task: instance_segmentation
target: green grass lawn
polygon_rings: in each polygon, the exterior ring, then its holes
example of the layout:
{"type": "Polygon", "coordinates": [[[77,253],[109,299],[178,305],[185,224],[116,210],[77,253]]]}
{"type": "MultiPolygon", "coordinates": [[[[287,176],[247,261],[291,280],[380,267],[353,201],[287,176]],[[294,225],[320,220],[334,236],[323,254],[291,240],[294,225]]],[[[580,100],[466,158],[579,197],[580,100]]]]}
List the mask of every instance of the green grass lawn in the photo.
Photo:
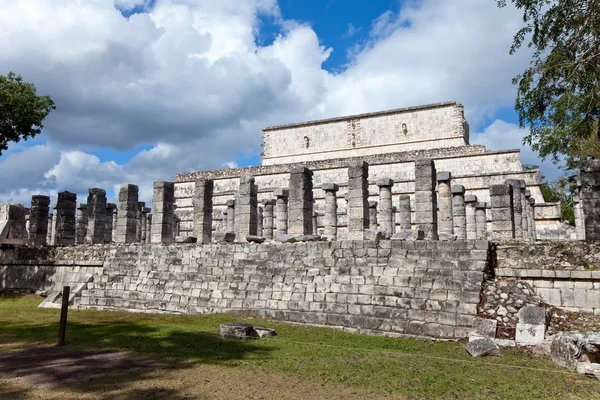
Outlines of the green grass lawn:
{"type": "MultiPolygon", "coordinates": [[[[117,350],[162,361],[184,368],[197,364],[207,364],[277,375],[289,376],[317,383],[338,384],[378,394],[389,394],[407,398],[494,399],[550,399],[581,398],[600,399],[600,382],[591,378],[570,373],[564,369],[556,367],[549,358],[508,349],[502,349],[503,357],[471,358],[460,343],[439,342],[366,336],[340,332],[332,329],[296,326],[249,317],[223,314],[194,316],[162,315],[70,310],[67,332],[68,349],[106,349],[117,350]],[[215,336],[220,323],[241,321],[278,330],[278,337],[248,341],[225,341],[215,336]]],[[[52,346],[56,343],[60,310],[36,308],[41,299],[35,295],[17,298],[0,298],[0,346],[52,346]]]]}

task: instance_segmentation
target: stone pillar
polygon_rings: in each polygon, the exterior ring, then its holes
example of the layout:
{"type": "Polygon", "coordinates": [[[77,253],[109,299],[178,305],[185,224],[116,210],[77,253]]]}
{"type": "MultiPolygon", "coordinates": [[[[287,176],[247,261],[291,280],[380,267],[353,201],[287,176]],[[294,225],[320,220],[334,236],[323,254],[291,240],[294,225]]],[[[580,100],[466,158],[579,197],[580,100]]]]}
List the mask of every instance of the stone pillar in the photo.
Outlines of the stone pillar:
{"type": "Polygon", "coordinates": [[[578,176],[581,187],[579,193],[580,202],[582,213],[583,224],[586,241],[596,241],[600,240],[600,160],[588,158],[587,160],[581,162],[580,168],[578,176]]]}
{"type": "Polygon", "coordinates": [[[576,240],[585,240],[585,232],[583,228],[583,221],[581,209],[579,196],[573,196],[573,202],[574,214],[575,224],[576,240]]]}
{"type": "Polygon", "coordinates": [[[349,179],[348,184],[348,192],[347,196],[348,204],[347,212],[348,218],[348,240],[363,240],[364,236],[364,230],[370,227],[369,221],[368,182],[368,164],[365,162],[355,162],[349,167],[348,172],[349,179]]]}
{"type": "Polygon", "coordinates": [[[528,199],[529,205],[529,215],[530,233],[531,241],[536,241],[537,239],[536,231],[535,218],[534,210],[535,200],[532,196],[528,199]]]}
{"type": "Polygon", "coordinates": [[[143,231],[143,221],[142,214],[145,207],[145,202],[141,202],[137,201],[137,207],[135,216],[136,228],[136,242],[141,242],[143,231]]]}
{"type": "Polygon", "coordinates": [[[263,229],[263,237],[268,240],[273,240],[274,224],[274,206],[275,202],[271,199],[262,199],[263,209],[263,223],[262,221],[263,229]]]}
{"type": "Polygon", "coordinates": [[[399,221],[399,227],[400,231],[409,231],[412,229],[411,218],[411,205],[410,196],[404,195],[399,197],[398,209],[399,221]]]}
{"type": "Polygon", "coordinates": [[[75,245],[76,227],[76,201],[77,197],[75,193],[72,193],[65,191],[58,193],[58,200],[56,206],[56,213],[55,234],[54,245],[75,245]]]}
{"type": "Polygon", "coordinates": [[[54,203],[51,207],[53,211],[53,213],[49,215],[48,220],[48,224],[47,243],[50,245],[54,245],[55,235],[55,230],[54,232],[56,217],[56,206],[54,203]]]}
{"type": "Polygon", "coordinates": [[[151,243],[152,231],[152,214],[148,214],[147,217],[147,228],[146,243],[151,243]]]}
{"type": "Polygon", "coordinates": [[[303,167],[295,167],[290,174],[289,187],[288,214],[288,233],[292,236],[311,235],[313,230],[313,185],[312,180],[313,172],[307,168],[303,167]]]}
{"type": "Polygon", "coordinates": [[[257,189],[254,177],[249,175],[242,175],[240,178],[239,188],[236,196],[235,225],[235,233],[238,241],[245,241],[247,236],[255,236],[257,232],[256,222],[257,214],[257,189]]]}
{"type": "Polygon", "coordinates": [[[50,196],[33,195],[31,202],[31,207],[29,219],[29,244],[33,246],[41,246],[47,244],[48,222],[50,200],[50,196]]]}
{"type": "Polygon", "coordinates": [[[452,199],[452,208],[453,230],[458,240],[466,240],[466,213],[464,197],[465,190],[464,186],[460,185],[451,185],[452,199]]]}
{"type": "Polygon", "coordinates": [[[377,231],[378,229],[378,223],[377,219],[378,211],[378,202],[374,201],[368,201],[369,213],[369,229],[372,230],[377,231]]]}
{"type": "Polygon", "coordinates": [[[113,239],[113,232],[114,228],[113,224],[115,223],[115,216],[117,208],[117,205],[113,203],[107,203],[106,207],[105,228],[104,243],[108,244],[112,243],[113,239]]]}
{"type": "Polygon", "coordinates": [[[208,179],[206,180],[196,180],[195,185],[192,202],[194,211],[193,218],[193,236],[197,238],[197,243],[210,243],[212,240],[213,208],[214,180],[208,179]]]}
{"type": "Polygon", "coordinates": [[[104,189],[94,188],[89,190],[89,193],[87,201],[87,209],[88,219],[86,235],[86,244],[102,244],[105,242],[106,220],[106,212],[107,204],[106,193],[104,189]]]}
{"type": "Polygon", "coordinates": [[[118,208],[115,208],[112,215],[112,234],[111,241],[114,242],[115,242],[117,228],[118,216],[118,212],[119,212],[118,208]]]}
{"type": "Polygon", "coordinates": [[[529,218],[527,210],[527,206],[528,202],[525,196],[526,184],[525,180],[520,179],[519,182],[519,199],[521,203],[521,208],[522,212],[521,217],[521,223],[522,239],[528,241],[530,240],[529,229],[529,224],[528,220],[529,218]]]}
{"type": "Polygon", "coordinates": [[[81,202],[77,207],[76,234],[76,244],[86,244],[86,239],[88,223],[88,217],[87,204],[81,202]]]}
{"type": "Polygon", "coordinates": [[[227,215],[226,228],[227,232],[229,232],[233,233],[235,230],[235,200],[230,199],[226,202],[227,208],[227,215]]]}
{"type": "MultiPolygon", "coordinates": [[[[138,205],[138,198],[139,190],[138,186],[131,184],[121,185],[118,196],[118,211],[116,229],[113,239],[115,243],[132,243],[136,242],[136,217],[138,205]]],[[[154,185],[156,195],[156,182],[154,185]]]]}
{"type": "Polygon", "coordinates": [[[513,187],[509,184],[502,185],[491,185],[489,189],[490,193],[492,229],[491,239],[497,241],[501,241],[510,240],[515,238],[515,229],[513,195],[513,187]]]}
{"type": "Polygon", "coordinates": [[[476,219],[476,209],[477,197],[474,195],[464,195],[465,210],[466,230],[466,240],[474,240],[477,238],[476,219]]]}
{"type": "Polygon", "coordinates": [[[324,218],[324,235],[328,240],[333,241],[337,239],[337,227],[338,223],[337,216],[337,193],[339,189],[338,185],[333,183],[323,183],[321,188],[325,191],[324,218]]]}
{"type": "Polygon", "coordinates": [[[513,237],[518,240],[523,240],[522,218],[523,212],[521,198],[521,188],[520,190],[521,182],[515,179],[510,179],[505,182],[506,185],[510,185],[512,193],[512,204],[513,224],[513,228],[514,232],[513,237]]]}
{"type": "Polygon", "coordinates": [[[313,235],[316,236],[318,235],[318,215],[317,211],[313,211],[313,219],[312,217],[313,225],[312,223],[313,229],[313,235]]]}
{"type": "MultiPolygon", "coordinates": [[[[174,204],[175,200],[174,191],[174,182],[154,182],[152,206],[153,212],[152,222],[151,243],[173,243],[175,230],[173,226],[174,220],[174,204]]],[[[136,199],[137,201],[137,192],[136,199]]]]}
{"type": "Polygon", "coordinates": [[[275,238],[277,238],[281,235],[286,235],[288,232],[288,212],[287,203],[289,195],[288,189],[280,188],[274,191],[274,195],[276,198],[276,229],[275,238]]]}
{"type": "Polygon", "coordinates": [[[257,211],[257,236],[262,237],[263,237],[264,233],[263,223],[264,215],[264,210],[262,206],[258,206],[257,211]]]}
{"type": "Polygon", "coordinates": [[[433,160],[429,159],[415,160],[415,220],[416,228],[424,232],[424,238],[427,240],[438,240],[438,235],[437,200],[435,192],[436,180],[436,170],[433,160]]]}
{"type": "Polygon", "coordinates": [[[475,206],[476,224],[476,240],[488,240],[487,228],[486,209],[488,205],[484,202],[477,202],[475,206]]]}
{"type": "Polygon", "coordinates": [[[451,186],[451,173],[446,171],[441,171],[436,174],[437,185],[438,217],[438,233],[441,238],[449,239],[449,236],[453,235],[452,197],[451,186]]]}
{"type": "Polygon", "coordinates": [[[390,236],[394,234],[394,217],[392,201],[392,188],[394,181],[389,178],[382,178],[377,181],[377,185],[379,188],[379,210],[378,219],[380,230],[389,234],[390,236]]]}
{"type": "Polygon", "coordinates": [[[145,206],[142,210],[142,230],[141,243],[146,243],[150,234],[149,232],[150,230],[149,222],[148,217],[149,216],[151,212],[151,208],[145,206]]]}

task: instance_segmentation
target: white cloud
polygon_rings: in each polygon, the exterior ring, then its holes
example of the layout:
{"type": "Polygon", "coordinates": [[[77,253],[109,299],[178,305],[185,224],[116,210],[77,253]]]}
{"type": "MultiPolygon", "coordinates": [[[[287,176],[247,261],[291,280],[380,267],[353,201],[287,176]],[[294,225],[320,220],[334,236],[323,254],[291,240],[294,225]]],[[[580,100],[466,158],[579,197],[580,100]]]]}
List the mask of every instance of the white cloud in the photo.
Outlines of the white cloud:
{"type": "MultiPolygon", "coordinates": [[[[48,145],[15,152],[0,162],[0,187],[0,200],[23,198],[30,191],[70,190],[86,194],[86,187],[114,187],[125,182],[139,184],[144,200],[150,200],[152,181],[173,180],[175,173],[223,167],[238,154],[259,148],[263,126],[456,99],[464,104],[472,127],[502,107],[511,106],[516,92],[509,80],[525,66],[527,54],[507,55],[513,33],[519,28],[520,14],[509,7],[497,9],[493,1],[468,0],[408,2],[398,10],[387,11],[373,22],[370,34],[352,49],[350,62],[341,73],[330,73],[321,67],[333,50],[324,45],[310,26],[284,19],[275,0],[158,0],[151,9],[147,0],[1,0],[0,75],[12,70],[35,83],[39,93],[52,95],[58,107],[45,122],[48,145]],[[88,151],[103,146],[123,150],[151,144],[127,163],[103,162],[88,151]],[[281,33],[267,46],[257,45],[263,15],[273,19],[280,27],[281,33]],[[38,165],[30,172],[20,166],[34,150],[40,153],[38,165]],[[119,10],[147,10],[126,19],[119,10]]],[[[495,128],[516,137],[523,132],[495,123],[481,135],[491,143],[495,128]]]]}

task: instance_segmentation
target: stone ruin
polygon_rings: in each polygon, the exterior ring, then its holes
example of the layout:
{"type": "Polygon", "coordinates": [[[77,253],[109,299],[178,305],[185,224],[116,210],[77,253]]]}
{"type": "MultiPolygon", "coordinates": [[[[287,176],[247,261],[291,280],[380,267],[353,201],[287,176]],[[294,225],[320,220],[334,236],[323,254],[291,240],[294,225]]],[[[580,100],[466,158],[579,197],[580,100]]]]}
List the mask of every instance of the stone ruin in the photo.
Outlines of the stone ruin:
{"type": "Polygon", "coordinates": [[[0,290],[28,290],[46,293],[45,307],[58,307],[62,284],[72,285],[71,303],[77,308],[131,310],[154,313],[246,313],[315,325],[331,326],[353,332],[440,338],[468,338],[480,325],[477,315],[494,322],[493,336],[522,342],[539,340],[539,335],[522,336],[539,328],[519,328],[524,307],[540,305],[600,315],[600,246],[600,160],[585,160],[580,167],[575,227],[567,230],[556,218],[556,205],[542,202],[538,171],[523,171],[516,150],[491,152],[468,143],[468,129],[460,104],[444,103],[433,105],[265,129],[263,166],[180,174],[173,182],[155,182],[151,208],[139,200],[138,186],[131,184],[120,187],[117,204],[108,203],[104,189],[90,188],[86,203],[78,203],[75,193],[61,192],[52,207],[48,196],[33,196],[30,209],[12,204],[0,206],[0,258],[0,290]],[[508,281],[521,281],[537,302],[511,301],[508,281]]]}

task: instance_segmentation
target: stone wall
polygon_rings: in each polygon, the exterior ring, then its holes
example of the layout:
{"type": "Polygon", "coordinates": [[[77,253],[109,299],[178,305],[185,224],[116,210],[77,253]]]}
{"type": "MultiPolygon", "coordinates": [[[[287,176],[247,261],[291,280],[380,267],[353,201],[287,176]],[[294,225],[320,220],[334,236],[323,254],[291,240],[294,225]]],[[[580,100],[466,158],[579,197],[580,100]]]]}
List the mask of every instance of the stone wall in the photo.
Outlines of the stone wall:
{"type": "Polygon", "coordinates": [[[366,156],[381,153],[384,146],[386,152],[462,146],[469,143],[469,129],[464,117],[463,106],[454,102],[449,102],[429,105],[335,118],[267,128],[263,129],[264,136],[263,165],[269,165],[287,163],[298,163],[344,157],[366,156]]]}
{"type": "Polygon", "coordinates": [[[600,244],[596,243],[574,242],[558,242],[554,243],[537,244],[501,245],[496,248],[495,275],[500,278],[518,278],[531,285],[536,293],[548,304],[574,311],[581,311],[600,315],[600,244]]]}
{"type": "MultiPolygon", "coordinates": [[[[141,244],[92,246],[87,245],[61,248],[18,248],[0,250],[1,271],[10,271],[11,276],[20,275],[25,280],[45,262],[70,262],[74,267],[83,263],[103,263],[102,272],[95,274],[75,302],[79,308],[96,309],[116,309],[149,312],[200,313],[228,312],[249,313],[303,323],[341,327],[359,332],[456,338],[466,337],[477,309],[484,277],[489,265],[488,241],[446,241],[346,241],[285,244],[175,245],[145,245],[141,244]]],[[[20,279],[2,279],[3,288],[20,279]]]]}

